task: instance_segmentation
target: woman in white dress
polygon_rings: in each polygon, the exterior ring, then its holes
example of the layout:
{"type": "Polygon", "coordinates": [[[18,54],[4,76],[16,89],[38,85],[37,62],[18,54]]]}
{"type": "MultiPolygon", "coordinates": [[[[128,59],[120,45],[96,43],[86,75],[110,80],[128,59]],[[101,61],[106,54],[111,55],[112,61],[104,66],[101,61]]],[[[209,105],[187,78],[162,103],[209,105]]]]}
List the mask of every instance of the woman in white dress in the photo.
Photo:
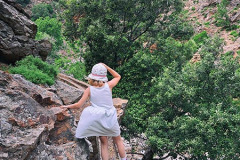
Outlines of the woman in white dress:
{"type": "Polygon", "coordinates": [[[121,76],[115,71],[103,63],[100,63],[93,66],[91,74],[90,73],[88,77],[88,81],[91,86],[86,89],[81,99],[77,103],[60,107],[64,109],[67,108],[80,108],[84,104],[86,100],[90,97],[91,106],[86,107],[83,111],[80,118],[76,132],[76,137],[81,138],[93,136],[99,136],[101,143],[101,154],[103,160],[108,160],[108,143],[107,136],[111,136],[118,147],[118,151],[122,160],[126,160],[126,156],[125,149],[123,142],[120,135],[120,128],[117,119],[117,113],[115,107],[113,106],[112,95],[112,88],[116,86],[121,78],[121,76]],[[114,78],[110,81],[108,81],[107,76],[107,70],[111,73],[114,78]]]}

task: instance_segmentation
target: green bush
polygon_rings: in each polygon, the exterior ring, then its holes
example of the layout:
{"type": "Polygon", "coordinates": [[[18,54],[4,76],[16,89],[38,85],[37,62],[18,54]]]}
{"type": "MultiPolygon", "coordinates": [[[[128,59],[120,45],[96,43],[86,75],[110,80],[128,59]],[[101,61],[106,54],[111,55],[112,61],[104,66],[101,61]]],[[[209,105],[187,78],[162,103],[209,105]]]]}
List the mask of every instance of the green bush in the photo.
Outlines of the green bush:
{"type": "Polygon", "coordinates": [[[207,32],[205,31],[202,32],[196,35],[192,38],[196,43],[199,47],[200,46],[203,44],[204,40],[208,38],[207,32]]]}
{"type": "Polygon", "coordinates": [[[54,84],[55,78],[57,76],[58,72],[56,68],[52,65],[50,65],[38,58],[36,58],[31,55],[17,62],[15,67],[10,68],[10,73],[23,75],[26,79],[34,83],[39,84],[46,84],[50,85],[54,84]]]}
{"type": "Polygon", "coordinates": [[[41,17],[44,18],[48,16],[51,17],[55,17],[55,16],[52,6],[49,4],[43,3],[39,3],[41,4],[38,4],[34,6],[33,5],[32,12],[32,20],[34,21],[41,17]]]}
{"type": "Polygon", "coordinates": [[[236,32],[238,31],[233,31],[229,34],[235,37],[238,37],[239,35],[240,34],[236,32]]]}

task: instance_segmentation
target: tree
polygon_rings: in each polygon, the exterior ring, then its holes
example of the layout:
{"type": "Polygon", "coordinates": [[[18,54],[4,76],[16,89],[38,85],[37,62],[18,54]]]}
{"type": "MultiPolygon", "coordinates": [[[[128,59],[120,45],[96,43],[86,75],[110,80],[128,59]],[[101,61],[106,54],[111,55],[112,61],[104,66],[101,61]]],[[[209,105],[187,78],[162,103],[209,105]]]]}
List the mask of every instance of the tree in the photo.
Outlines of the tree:
{"type": "Polygon", "coordinates": [[[32,9],[32,20],[34,21],[41,17],[44,18],[48,16],[49,17],[55,17],[53,9],[51,5],[49,4],[43,3],[39,3],[41,4],[34,5],[32,9]]]}
{"type": "Polygon", "coordinates": [[[147,1],[143,0],[135,0],[131,1],[121,0],[110,1],[110,0],[99,1],[93,0],[94,1],[80,0],[72,0],[62,4],[66,7],[65,16],[66,23],[65,34],[68,38],[73,40],[81,38],[86,42],[89,48],[84,55],[87,69],[89,70],[91,66],[98,62],[104,62],[115,68],[127,62],[134,54],[139,47],[137,41],[139,37],[148,32],[151,26],[155,24],[156,19],[163,17],[167,17],[167,13],[170,11],[175,12],[180,11],[183,5],[180,0],[171,0],[165,1],[151,0],[147,1]]]}
{"type": "Polygon", "coordinates": [[[52,37],[54,37],[56,45],[56,47],[57,47],[61,46],[63,42],[62,38],[61,29],[62,25],[61,22],[60,22],[55,18],[51,18],[47,16],[48,17],[43,18],[41,17],[34,22],[36,23],[38,27],[38,31],[36,37],[38,40],[40,37],[44,37],[44,33],[52,37]]]}
{"type": "Polygon", "coordinates": [[[155,95],[158,91],[152,93],[150,92],[152,87],[155,87],[152,81],[155,77],[161,76],[164,68],[174,62],[176,62],[176,70],[180,70],[182,65],[186,64],[186,61],[190,60],[192,56],[196,51],[197,46],[196,46],[195,42],[191,40],[184,43],[176,40],[170,37],[166,39],[159,37],[155,42],[157,47],[154,52],[150,53],[149,49],[143,49],[134,55],[131,59],[118,69],[122,76],[122,80],[121,81],[113,92],[115,96],[125,98],[129,100],[128,106],[126,112],[121,124],[127,128],[127,135],[136,135],[144,132],[148,124],[147,119],[154,114],[157,110],[152,106],[159,105],[152,100],[155,95]]]}
{"type": "Polygon", "coordinates": [[[240,142],[238,141],[240,134],[240,107],[236,102],[239,97],[235,97],[239,91],[240,85],[240,77],[239,72],[240,70],[239,59],[234,59],[232,55],[220,55],[221,44],[219,39],[210,39],[203,45],[201,52],[201,61],[193,64],[189,63],[185,64],[181,70],[176,69],[177,66],[175,62],[165,68],[163,74],[154,80],[155,86],[151,88],[151,92],[156,94],[152,99],[155,104],[150,106],[155,112],[148,116],[147,128],[146,131],[149,142],[154,152],[161,156],[165,153],[170,153],[169,155],[183,154],[187,153],[189,159],[239,159],[240,151],[239,152],[240,142]]]}

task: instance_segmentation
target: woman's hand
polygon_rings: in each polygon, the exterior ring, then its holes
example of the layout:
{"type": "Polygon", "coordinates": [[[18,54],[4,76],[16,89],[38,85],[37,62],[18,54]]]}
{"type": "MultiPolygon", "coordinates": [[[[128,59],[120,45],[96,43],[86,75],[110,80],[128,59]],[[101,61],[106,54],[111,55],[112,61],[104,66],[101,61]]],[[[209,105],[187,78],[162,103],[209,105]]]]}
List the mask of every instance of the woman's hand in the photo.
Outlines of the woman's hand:
{"type": "Polygon", "coordinates": [[[98,63],[101,64],[105,67],[107,68],[107,65],[103,63],[98,63]]]}
{"type": "Polygon", "coordinates": [[[60,108],[65,110],[68,109],[68,106],[60,106],[60,108]]]}

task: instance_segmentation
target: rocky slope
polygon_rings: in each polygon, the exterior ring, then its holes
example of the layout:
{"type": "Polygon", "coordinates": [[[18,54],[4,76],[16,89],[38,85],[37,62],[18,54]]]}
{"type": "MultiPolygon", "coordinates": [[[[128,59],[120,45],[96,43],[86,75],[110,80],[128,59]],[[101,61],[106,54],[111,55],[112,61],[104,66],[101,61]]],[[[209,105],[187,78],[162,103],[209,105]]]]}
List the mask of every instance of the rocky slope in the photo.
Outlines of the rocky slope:
{"type": "MultiPolygon", "coordinates": [[[[221,27],[217,27],[215,23],[215,20],[214,15],[216,14],[217,10],[217,5],[222,1],[220,0],[186,0],[185,3],[185,7],[184,9],[188,11],[188,20],[193,23],[192,24],[194,27],[196,33],[201,33],[199,32],[205,31],[210,35],[212,36],[216,34],[220,36],[220,37],[224,39],[225,44],[223,48],[224,52],[233,51],[236,55],[236,51],[240,50],[240,36],[236,37],[235,37],[230,33],[233,31],[227,31],[221,27]]],[[[240,24],[240,1],[238,0],[231,0],[228,2],[230,2],[228,6],[227,5],[228,16],[230,17],[231,23],[239,26],[240,24]]],[[[239,28],[235,31],[240,32],[239,28]]]]}

